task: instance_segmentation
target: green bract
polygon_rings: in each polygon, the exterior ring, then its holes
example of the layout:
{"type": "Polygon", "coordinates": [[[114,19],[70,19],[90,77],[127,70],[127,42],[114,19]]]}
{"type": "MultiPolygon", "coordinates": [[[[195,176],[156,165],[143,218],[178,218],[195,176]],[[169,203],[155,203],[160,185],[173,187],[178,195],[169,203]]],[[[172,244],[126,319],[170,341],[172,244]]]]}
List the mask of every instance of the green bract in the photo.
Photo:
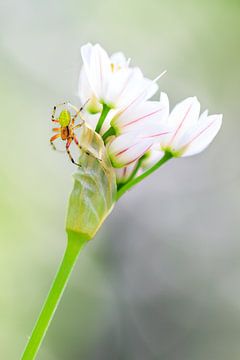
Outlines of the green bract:
{"type": "Polygon", "coordinates": [[[89,240],[93,238],[105,219],[111,211],[114,205],[116,198],[116,178],[114,170],[108,158],[102,138],[84,123],[81,133],[79,141],[83,150],[80,156],[79,163],[81,166],[74,175],[74,186],[69,200],[66,229],[69,236],[75,234],[85,239],[89,240]]]}

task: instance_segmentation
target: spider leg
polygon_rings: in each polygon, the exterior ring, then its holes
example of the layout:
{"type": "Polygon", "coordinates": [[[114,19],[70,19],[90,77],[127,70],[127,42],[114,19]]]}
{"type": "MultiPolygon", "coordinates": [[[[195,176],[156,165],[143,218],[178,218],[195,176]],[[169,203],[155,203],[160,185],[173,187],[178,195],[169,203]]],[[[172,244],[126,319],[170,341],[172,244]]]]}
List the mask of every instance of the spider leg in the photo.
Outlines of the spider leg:
{"type": "MultiPolygon", "coordinates": [[[[91,99],[89,99],[79,108],[81,109],[76,108],[75,106],[70,103],[67,104],[77,113],[73,116],[72,120],[72,124],[73,126],[76,119],[81,112],[89,101],[91,99]]],[[[82,122],[82,125],[85,121],[85,120],[81,118],[82,122]]]]}
{"type": "Polygon", "coordinates": [[[69,101],[68,104],[76,113],[80,113],[84,108],[89,101],[91,99],[89,99],[78,109],[76,106],[72,105],[69,101]]]}
{"type": "Polygon", "coordinates": [[[59,132],[61,129],[61,127],[57,128],[52,128],[52,131],[55,132],[59,132]]]}
{"type": "MultiPolygon", "coordinates": [[[[71,123],[73,127],[75,123],[75,121],[80,113],[81,110],[77,110],[76,113],[72,118],[71,123]]],[[[80,117],[80,118],[82,122],[80,124],[82,125],[85,121],[80,117]]]]}
{"type": "Polygon", "coordinates": [[[69,102],[68,101],[68,106],[74,110],[75,111],[75,115],[72,117],[71,124],[74,125],[74,123],[80,112],[81,110],[82,112],[83,107],[82,107],[79,109],[73,105],[69,102]]]}
{"type": "Polygon", "coordinates": [[[59,122],[56,118],[55,120],[55,116],[57,107],[56,104],[53,108],[51,119],[53,123],[54,122],[58,123],[59,122]]]}
{"type": "Polygon", "coordinates": [[[73,129],[79,128],[84,124],[82,123],[80,124],[78,124],[73,127],[73,129]]]}
{"type": "Polygon", "coordinates": [[[53,107],[52,115],[51,117],[52,121],[57,123],[59,122],[56,118],[55,120],[55,116],[57,108],[57,107],[62,106],[68,104],[68,102],[65,102],[58,104],[53,107]]]}
{"type": "Polygon", "coordinates": [[[69,102],[67,103],[69,107],[77,113],[79,110],[78,108],[69,102]]]}
{"type": "Polygon", "coordinates": [[[57,122],[59,121],[55,119],[56,110],[56,106],[54,106],[53,109],[51,118],[52,122],[57,122]]]}
{"type": "Polygon", "coordinates": [[[102,159],[97,157],[91,152],[87,150],[83,149],[84,148],[80,145],[76,136],[74,136],[73,139],[75,143],[79,148],[79,149],[83,151],[86,155],[91,156],[96,159],[100,161],[102,161],[102,159]]]}
{"type": "Polygon", "coordinates": [[[67,141],[66,146],[66,150],[69,157],[72,163],[80,167],[82,166],[76,162],[75,161],[72,156],[70,151],[69,148],[73,140],[73,138],[69,138],[67,141]]]}
{"type": "Polygon", "coordinates": [[[50,138],[50,143],[54,150],[57,150],[53,142],[62,135],[59,133],[54,135],[50,138]]]}
{"type": "MultiPolygon", "coordinates": [[[[75,125],[75,121],[77,117],[79,114],[80,113],[78,113],[74,115],[71,120],[71,125],[74,126],[75,125]]],[[[85,120],[84,121],[81,117],[80,120],[81,118],[81,123],[78,125],[82,126],[84,124],[85,120]]]]}

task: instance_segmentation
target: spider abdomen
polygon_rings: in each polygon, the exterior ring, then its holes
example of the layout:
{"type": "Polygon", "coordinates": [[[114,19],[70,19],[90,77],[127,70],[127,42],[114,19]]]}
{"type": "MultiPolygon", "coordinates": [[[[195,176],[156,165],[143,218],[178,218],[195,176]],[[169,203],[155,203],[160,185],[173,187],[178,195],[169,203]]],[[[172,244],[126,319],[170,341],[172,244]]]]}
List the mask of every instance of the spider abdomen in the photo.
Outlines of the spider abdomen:
{"type": "Polygon", "coordinates": [[[67,138],[68,138],[70,134],[69,128],[67,125],[66,127],[62,127],[61,130],[61,139],[63,140],[67,140],[67,138]]]}

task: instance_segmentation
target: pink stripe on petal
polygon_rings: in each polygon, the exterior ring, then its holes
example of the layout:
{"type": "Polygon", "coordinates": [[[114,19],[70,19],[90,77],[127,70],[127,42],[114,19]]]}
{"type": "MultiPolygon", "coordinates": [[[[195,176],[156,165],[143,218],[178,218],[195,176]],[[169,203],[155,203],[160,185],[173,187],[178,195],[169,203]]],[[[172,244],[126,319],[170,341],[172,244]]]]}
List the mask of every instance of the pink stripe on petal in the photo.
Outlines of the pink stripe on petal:
{"type": "Polygon", "coordinates": [[[178,127],[173,135],[173,136],[170,141],[169,144],[170,145],[171,145],[175,138],[177,134],[181,128],[185,120],[191,109],[193,104],[191,104],[187,110],[187,111],[184,116],[178,127]]]}
{"type": "Polygon", "coordinates": [[[130,149],[138,144],[139,143],[136,143],[128,147],[123,150],[122,150],[116,154],[115,155],[116,157],[121,155],[130,149]]]}
{"type": "Polygon", "coordinates": [[[122,89],[118,95],[117,100],[118,101],[120,97],[124,92],[126,89],[130,81],[130,80],[133,76],[133,72],[131,72],[128,76],[122,88],[122,89]]]}
{"type": "Polygon", "coordinates": [[[123,125],[123,127],[126,127],[141,120],[157,113],[163,110],[165,108],[160,108],[162,109],[159,109],[151,113],[145,115],[129,122],[123,125]]]}
{"type": "Polygon", "coordinates": [[[150,135],[142,137],[142,138],[146,139],[151,138],[153,138],[164,135],[171,133],[169,132],[161,132],[163,133],[159,133],[152,135],[150,135]]]}
{"type": "Polygon", "coordinates": [[[151,85],[155,84],[160,78],[162,76],[167,72],[165,71],[161,73],[158,77],[151,81],[149,83],[133,100],[124,108],[118,113],[121,114],[122,114],[132,105],[139,99],[140,99],[142,95],[143,96],[145,92],[149,89],[151,85]]]}
{"type": "Polygon", "coordinates": [[[124,165],[127,166],[136,161],[141,157],[149,150],[150,150],[151,146],[152,147],[152,143],[147,149],[143,151],[140,155],[126,164],[124,165]]]}
{"type": "Polygon", "coordinates": [[[204,133],[207,129],[213,125],[216,120],[213,120],[207,127],[202,130],[195,136],[185,145],[184,146],[184,147],[188,147],[191,143],[204,133]]]}

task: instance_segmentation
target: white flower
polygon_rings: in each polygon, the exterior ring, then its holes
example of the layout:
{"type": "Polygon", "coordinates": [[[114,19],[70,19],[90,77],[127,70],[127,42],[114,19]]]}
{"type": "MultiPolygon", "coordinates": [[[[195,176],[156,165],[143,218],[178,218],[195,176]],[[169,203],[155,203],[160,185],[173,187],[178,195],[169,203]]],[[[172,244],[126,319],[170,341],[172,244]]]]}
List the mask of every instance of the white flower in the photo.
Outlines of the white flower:
{"type": "Polygon", "coordinates": [[[166,94],[162,93],[159,101],[147,101],[140,103],[133,103],[115,115],[111,121],[111,125],[115,130],[117,136],[111,139],[111,142],[108,146],[108,152],[114,166],[115,167],[121,167],[126,166],[137,160],[149,150],[154,143],[159,142],[161,137],[168,133],[169,131],[166,121],[169,112],[168,105],[168,99],[166,94]]]}
{"type": "MultiPolygon", "coordinates": [[[[85,108],[89,113],[94,114],[98,113],[102,111],[102,104],[99,102],[90,85],[88,79],[84,66],[83,65],[80,74],[78,88],[78,92],[80,99],[82,103],[87,103],[85,107],[85,108]]],[[[127,68],[129,64],[130,60],[131,59],[126,59],[123,53],[119,52],[111,55],[110,59],[112,72],[113,71],[117,71],[122,68],[127,68]]]]}
{"type": "Polygon", "coordinates": [[[220,114],[208,116],[208,112],[206,110],[199,118],[200,112],[200,104],[196,97],[189,97],[175,106],[168,118],[167,123],[171,127],[172,131],[160,138],[160,143],[162,150],[171,152],[176,157],[194,155],[204,150],[212,141],[220,129],[222,122],[222,115],[220,114]]]}
{"type": "Polygon", "coordinates": [[[222,115],[208,115],[206,110],[200,117],[200,105],[196,97],[190,97],[179,103],[169,115],[169,101],[166,93],[161,93],[160,101],[148,101],[158,88],[155,82],[144,77],[140,69],[136,67],[130,67],[130,61],[121,53],[116,53],[109,57],[105,50],[98,44],[94,45],[89,43],[81,47],[83,63],[79,84],[79,94],[82,102],[88,101],[86,107],[86,121],[95,129],[99,125],[98,131],[107,144],[108,153],[114,167],[122,170],[117,170],[118,178],[124,181],[128,178],[132,168],[143,155],[151,150],[151,156],[142,163],[142,169],[149,167],[148,162],[151,163],[150,158],[154,161],[161,158],[163,152],[169,152],[175,157],[192,155],[200,152],[206,148],[213,139],[221,127],[222,115]],[[102,111],[107,110],[106,117],[102,117],[103,125],[99,120],[102,111]],[[154,155],[154,145],[158,146],[158,151],[154,155]],[[107,105],[108,109],[102,105],[107,105]]]}
{"type": "Polygon", "coordinates": [[[141,163],[141,168],[142,170],[146,170],[150,168],[154,165],[164,156],[164,152],[159,149],[159,144],[154,144],[148,152],[146,153],[144,158],[142,162],[141,163]]]}
{"type": "Polygon", "coordinates": [[[136,161],[146,153],[151,148],[153,144],[160,141],[159,139],[167,133],[166,129],[161,131],[159,130],[161,129],[152,127],[152,133],[150,133],[150,129],[148,134],[138,133],[134,132],[123,134],[112,139],[110,141],[107,147],[109,156],[114,167],[119,168],[127,166],[132,163],[136,161]]]}
{"type": "Polygon", "coordinates": [[[138,130],[147,134],[150,132],[152,133],[152,125],[159,125],[159,129],[164,126],[166,129],[166,119],[169,113],[169,103],[167,95],[161,92],[160,101],[156,101],[134,102],[132,103],[122,110],[121,110],[115,115],[111,121],[111,125],[114,129],[117,135],[127,133],[138,130]]]}
{"type": "Polygon", "coordinates": [[[111,59],[104,49],[99,44],[93,45],[89,43],[81,47],[81,51],[83,62],[83,68],[81,71],[79,85],[79,94],[82,101],[86,100],[87,96],[101,104],[105,104],[112,108],[121,108],[127,105],[137,98],[140,98],[145,100],[149,98],[157,91],[158,87],[155,82],[143,77],[142,71],[138,68],[129,68],[129,61],[127,61],[122,53],[114,54],[111,59]]]}

